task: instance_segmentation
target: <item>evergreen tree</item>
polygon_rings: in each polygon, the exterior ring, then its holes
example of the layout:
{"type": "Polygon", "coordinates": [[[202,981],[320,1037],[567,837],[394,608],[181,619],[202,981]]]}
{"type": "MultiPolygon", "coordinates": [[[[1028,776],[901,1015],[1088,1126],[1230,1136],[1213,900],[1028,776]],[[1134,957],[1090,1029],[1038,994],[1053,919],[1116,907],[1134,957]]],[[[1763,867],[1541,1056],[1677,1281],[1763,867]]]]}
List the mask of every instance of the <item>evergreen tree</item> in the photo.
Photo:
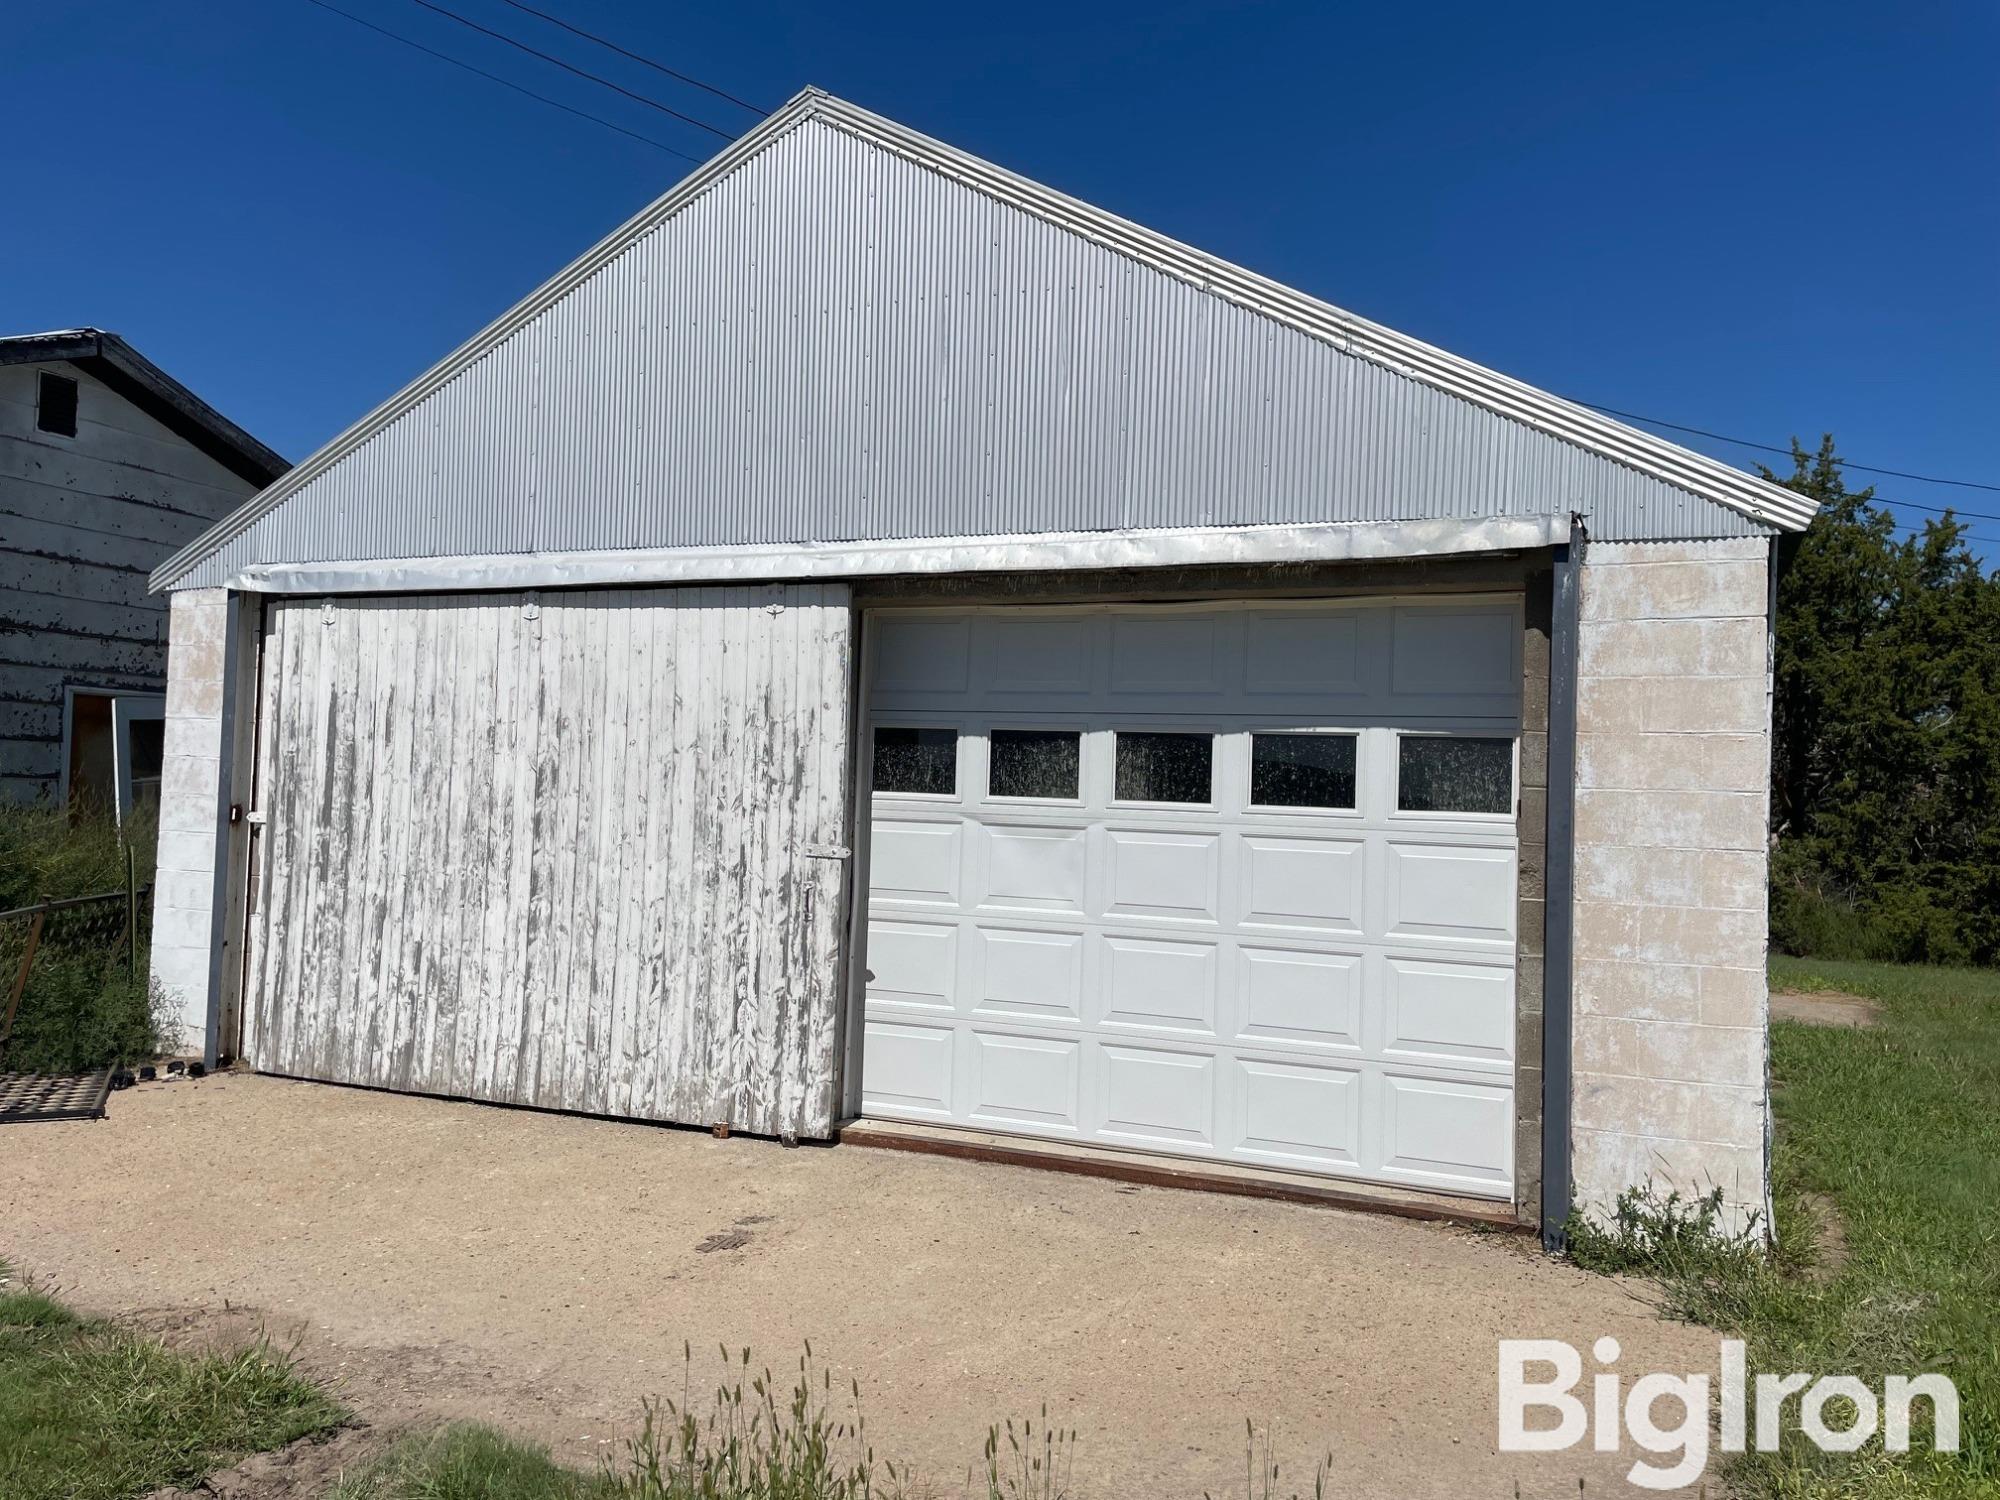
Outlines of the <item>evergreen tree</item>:
{"type": "Polygon", "coordinates": [[[1813,454],[1793,444],[1793,473],[1778,481],[1813,497],[1823,507],[1780,579],[1773,709],[1773,926],[1776,939],[1794,950],[1938,962],[1993,962],[2000,957],[2000,677],[2000,582],[1984,573],[1954,518],[1926,522],[1920,534],[1898,542],[1890,515],[1873,503],[1873,490],[1847,491],[1830,435],[1813,454]]]}

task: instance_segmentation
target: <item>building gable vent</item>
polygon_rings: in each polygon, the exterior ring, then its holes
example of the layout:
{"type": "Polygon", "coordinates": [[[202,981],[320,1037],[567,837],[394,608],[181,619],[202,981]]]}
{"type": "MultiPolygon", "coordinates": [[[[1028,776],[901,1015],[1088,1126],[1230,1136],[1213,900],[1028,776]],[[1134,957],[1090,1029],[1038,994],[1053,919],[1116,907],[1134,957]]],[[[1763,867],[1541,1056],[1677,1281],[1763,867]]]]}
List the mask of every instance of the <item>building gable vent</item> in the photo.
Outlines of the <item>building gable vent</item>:
{"type": "Polygon", "coordinates": [[[44,371],[39,374],[36,425],[40,431],[71,437],[77,434],[78,382],[71,378],[44,371]]]}

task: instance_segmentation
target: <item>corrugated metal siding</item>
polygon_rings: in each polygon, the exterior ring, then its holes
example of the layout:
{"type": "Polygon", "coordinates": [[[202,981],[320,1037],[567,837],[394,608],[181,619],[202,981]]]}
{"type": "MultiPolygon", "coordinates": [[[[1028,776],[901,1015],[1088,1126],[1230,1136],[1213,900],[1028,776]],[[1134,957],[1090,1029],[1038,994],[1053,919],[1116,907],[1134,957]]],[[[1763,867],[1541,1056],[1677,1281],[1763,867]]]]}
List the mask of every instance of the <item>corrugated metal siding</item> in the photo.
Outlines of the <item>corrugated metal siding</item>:
{"type": "Polygon", "coordinates": [[[845,843],[850,611],[844,585],[616,592],[272,602],[268,608],[259,748],[260,876],[253,930],[244,1055],[260,1069],[324,1080],[769,1133],[831,1133],[845,862],[813,854],[845,843]]]}
{"type": "Polygon", "coordinates": [[[551,551],[1006,535],[1061,531],[1586,513],[1594,536],[1628,540],[1765,534],[1745,515],[1342,350],[1329,341],[1239,306],[810,117],[642,236],[561,299],[224,545],[175,586],[220,583],[243,565],[551,551]]]}

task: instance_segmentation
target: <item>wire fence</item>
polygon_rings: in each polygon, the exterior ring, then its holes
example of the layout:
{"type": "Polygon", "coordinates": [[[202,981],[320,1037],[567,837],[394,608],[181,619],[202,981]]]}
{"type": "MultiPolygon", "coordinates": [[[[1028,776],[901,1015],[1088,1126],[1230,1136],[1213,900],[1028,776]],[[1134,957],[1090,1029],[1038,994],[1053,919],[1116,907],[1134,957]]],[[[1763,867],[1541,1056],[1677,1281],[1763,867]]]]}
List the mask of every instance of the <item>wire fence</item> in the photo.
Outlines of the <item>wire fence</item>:
{"type": "Polygon", "coordinates": [[[0,1071],[74,1072],[137,1060],[158,1050],[160,1038],[147,980],[146,959],[150,937],[151,886],[138,884],[136,861],[128,856],[125,888],[91,895],[41,902],[0,913],[0,1071]]]}

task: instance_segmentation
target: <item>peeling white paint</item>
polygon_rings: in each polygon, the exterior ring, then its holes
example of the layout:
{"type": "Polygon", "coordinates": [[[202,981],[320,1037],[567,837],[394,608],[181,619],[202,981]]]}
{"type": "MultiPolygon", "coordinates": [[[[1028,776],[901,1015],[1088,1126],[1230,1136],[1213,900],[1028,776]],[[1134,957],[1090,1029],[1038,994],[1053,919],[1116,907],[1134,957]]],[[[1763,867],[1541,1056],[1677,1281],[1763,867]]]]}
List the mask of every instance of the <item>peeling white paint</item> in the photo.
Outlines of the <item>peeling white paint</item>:
{"type": "Polygon", "coordinates": [[[847,588],[838,585],[277,601],[268,605],[259,760],[261,891],[253,929],[244,1053],[259,1069],[332,1081],[777,1134],[827,1136],[833,1124],[839,945],[848,864],[819,856],[845,843],[850,617],[847,588]]]}

